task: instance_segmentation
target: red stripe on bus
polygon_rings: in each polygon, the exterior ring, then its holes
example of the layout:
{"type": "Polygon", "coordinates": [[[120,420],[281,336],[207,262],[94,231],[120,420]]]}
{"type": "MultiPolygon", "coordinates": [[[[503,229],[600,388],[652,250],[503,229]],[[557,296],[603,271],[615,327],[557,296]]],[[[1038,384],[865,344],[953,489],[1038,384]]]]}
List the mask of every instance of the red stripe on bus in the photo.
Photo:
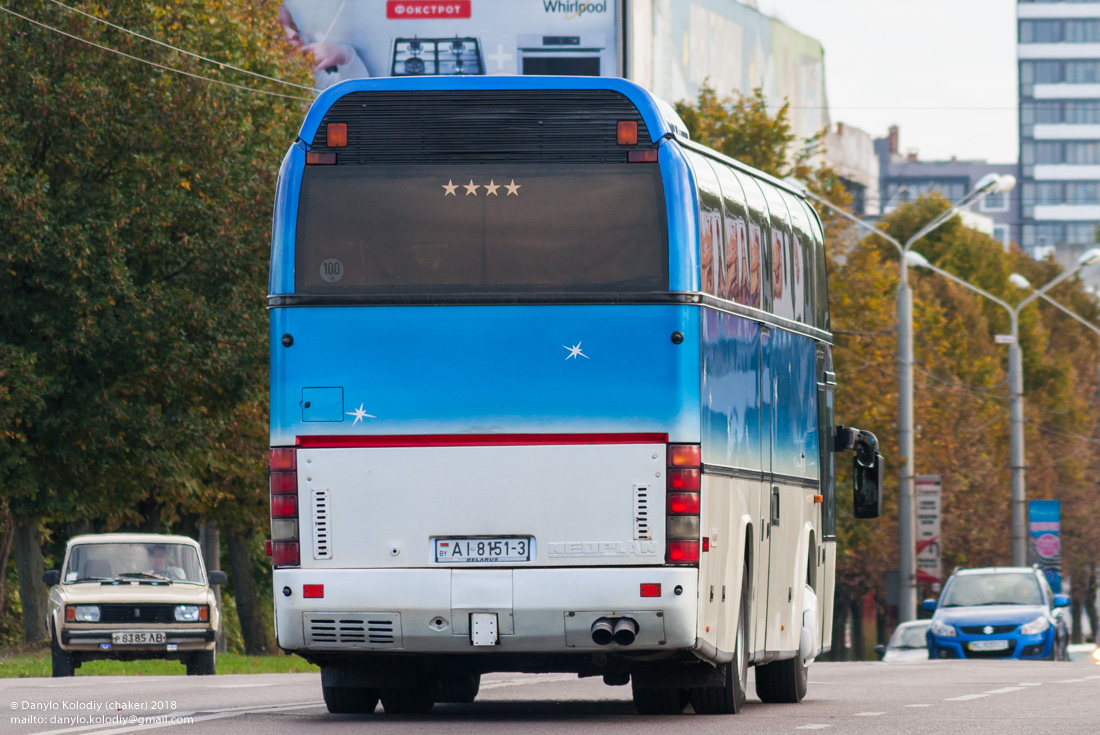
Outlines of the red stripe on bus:
{"type": "Polygon", "coordinates": [[[659,444],[668,442],[668,434],[630,433],[614,434],[501,434],[479,435],[392,435],[370,436],[298,436],[295,441],[300,448],[371,448],[396,447],[487,446],[586,445],[619,444],[659,444]]]}

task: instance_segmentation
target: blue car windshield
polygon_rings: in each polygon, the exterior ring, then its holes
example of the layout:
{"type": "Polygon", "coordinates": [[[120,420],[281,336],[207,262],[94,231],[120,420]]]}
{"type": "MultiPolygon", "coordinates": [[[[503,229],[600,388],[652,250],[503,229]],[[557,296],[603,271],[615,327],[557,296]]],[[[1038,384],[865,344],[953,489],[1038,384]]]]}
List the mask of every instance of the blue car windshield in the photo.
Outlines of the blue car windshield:
{"type": "Polygon", "coordinates": [[[1000,573],[960,575],[955,578],[947,589],[941,602],[941,607],[964,607],[988,605],[1043,605],[1042,591],[1034,574],[1022,573],[1000,573]]]}

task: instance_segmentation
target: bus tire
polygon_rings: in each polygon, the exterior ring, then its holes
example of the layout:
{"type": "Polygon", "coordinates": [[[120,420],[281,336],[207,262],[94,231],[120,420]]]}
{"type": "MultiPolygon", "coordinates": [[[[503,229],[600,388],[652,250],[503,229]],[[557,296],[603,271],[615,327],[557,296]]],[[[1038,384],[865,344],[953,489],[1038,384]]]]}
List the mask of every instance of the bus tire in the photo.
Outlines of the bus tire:
{"type": "Polygon", "coordinates": [[[348,687],[322,686],[323,696],[327,708],[330,713],[341,714],[356,714],[373,713],[379,701],[379,693],[377,689],[361,687],[348,687]]]}
{"type": "Polygon", "coordinates": [[[420,685],[413,688],[383,688],[380,693],[380,699],[386,714],[425,714],[431,711],[435,703],[431,690],[428,686],[420,685]]]}
{"type": "Polygon", "coordinates": [[[216,674],[216,648],[208,651],[200,651],[192,654],[185,660],[185,666],[187,675],[192,676],[211,676],[216,674]]]}
{"type": "Polygon", "coordinates": [[[656,688],[640,687],[632,682],[632,698],[638,713],[645,715],[669,715],[682,713],[689,700],[688,690],[676,688],[656,688]]]}
{"type": "Polygon", "coordinates": [[[474,702],[479,691],[481,674],[465,674],[464,673],[440,675],[434,679],[432,688],[434,701],[438,703],[469,704],[474,702]]]}
{"type": "Polygon", "coordinates": [[[746,558],[743,570],[743,581],[739,608],[738,627],[733,656],[733,660],[723,665],[725,682],[723,686],[711,687],[695,687],[690,690],[690,700],[694,709],[697,714],[736,714],[743,709],[747,698],[748,656],[747,648],[749,607],[748,582],[750,575],[749,565],[746,558]]]}
{"type": "Polygon", "coordinates": [[[61,649],[54,636],[51,635],[51,661],[52,677],[58,678],[74,676],[75,672],[74,659],[74,655],[61,649]]]}
{"type": "Polygon", "coordinates": [[[765,703],[797,703],[806,696],[808,681],[808,668],[799,654],[792,659],[782,660],[756,667],[756,689],[758,697],[765,703]]]}

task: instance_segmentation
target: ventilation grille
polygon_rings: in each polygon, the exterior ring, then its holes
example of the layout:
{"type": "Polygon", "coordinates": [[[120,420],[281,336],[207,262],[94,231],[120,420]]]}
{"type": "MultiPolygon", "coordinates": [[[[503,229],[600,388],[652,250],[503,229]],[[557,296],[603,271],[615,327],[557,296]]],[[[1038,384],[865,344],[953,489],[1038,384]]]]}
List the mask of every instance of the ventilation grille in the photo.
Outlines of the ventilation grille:
{"type": "Polygon", "coordinates": [[[312,495],[313,537],[314,559],[321,560],[327,560],[332,558],[332,552],[330,538],[329,520],[330,516],[329,490],[314,489],[312,495]]]}
{"type": "Polygon", "coordinates": [[[311,145],[311,150],[336,153],[337,165],[392,163],[526,161],[627,162],[627,150],[652,148],[651,136],[636,106],[622,94],[608,90],[508,90],[502,91],[479,91],[357,92],[344,95],[327,111],[311,145]],[[638,125],[638,145],[621,147],[617,142],[617,122],[634,120],[638,125]],[[327,148],[327,124],[347,123],[347,147],[327,148]]]}
{"type": "Polygon", "coordinates": [[[650,488],[647,486],[634,486],[634,540],[651,540],[650,519],[650,488]]]}
{"type": "Polygon", "coordinates": [[[307,646],[311,648],[402,648],[400,617],[399,613],[306,613],[304,617],[307,646]]]}

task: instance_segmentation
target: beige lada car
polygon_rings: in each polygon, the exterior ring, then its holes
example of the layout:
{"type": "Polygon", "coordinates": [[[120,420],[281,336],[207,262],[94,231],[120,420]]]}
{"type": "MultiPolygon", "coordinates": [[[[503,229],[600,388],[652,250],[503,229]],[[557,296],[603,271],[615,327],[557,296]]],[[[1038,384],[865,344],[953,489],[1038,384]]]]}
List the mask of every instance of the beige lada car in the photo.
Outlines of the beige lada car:
{"type": "Polygon", "coordinates": [[[206,572],[198,543],[184,536],[145,534],[102,534],[73,537],[68,543],[62,569],[45,572],[43,582],[51,586],[46,624],[51,643],[53,677],[71,676],[84,661],[109,658],[123,660],[165,658],[183,661],[189,675],[214,675],[216,667],[216,639],[221,617],[211,586],[227,582],[224,571],[206,572]]]}

